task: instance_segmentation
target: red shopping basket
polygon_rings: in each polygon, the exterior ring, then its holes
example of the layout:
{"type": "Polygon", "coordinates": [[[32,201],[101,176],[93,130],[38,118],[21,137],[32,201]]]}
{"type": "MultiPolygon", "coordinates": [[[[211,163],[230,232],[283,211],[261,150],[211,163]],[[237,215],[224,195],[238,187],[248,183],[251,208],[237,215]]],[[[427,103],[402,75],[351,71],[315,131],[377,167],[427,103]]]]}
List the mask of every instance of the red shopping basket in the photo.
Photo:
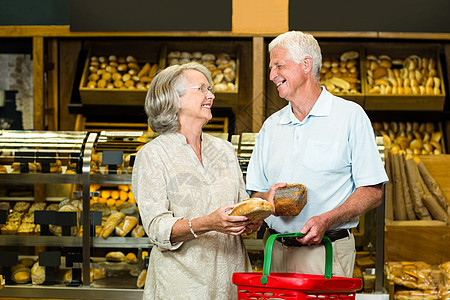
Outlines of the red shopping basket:
{"type": "Polygon", "coordinates": [[[232,282],[237,285],[238,297],[239,300],[254,299],[314,299],[319,300],[332,299],[334,300],[355,299],[355,292],[362,288],[362,279],[341,277],[332,277],[332,244],[328,237],[323,238],[326,253],[325,270],[325,276],[291,273],[270,273],[273,243],[277,237],[301,237],[305,235],[298,233],[286,233],[284,234],[275,234],[268,237],[266,244],[262,274],[252,273],[233,273],[232,282]]]}

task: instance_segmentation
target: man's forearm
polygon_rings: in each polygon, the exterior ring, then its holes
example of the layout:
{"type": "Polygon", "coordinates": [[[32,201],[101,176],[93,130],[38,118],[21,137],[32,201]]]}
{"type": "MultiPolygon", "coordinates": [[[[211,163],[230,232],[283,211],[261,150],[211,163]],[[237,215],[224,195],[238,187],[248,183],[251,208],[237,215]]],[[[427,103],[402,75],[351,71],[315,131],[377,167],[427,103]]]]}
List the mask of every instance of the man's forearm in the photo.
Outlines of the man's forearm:
{"type": "Polygon", "coordinates": [[[376,207],[381,204],[382,194],[382,184],[377,184],[379,185],[361,187],[356,190],[343,204],[329,212],[324,214],[328,220],[327,222],[330,226],[330,227],[336,224],[343,223],[353,218],[357,217],[366,212],[376,207]]]}

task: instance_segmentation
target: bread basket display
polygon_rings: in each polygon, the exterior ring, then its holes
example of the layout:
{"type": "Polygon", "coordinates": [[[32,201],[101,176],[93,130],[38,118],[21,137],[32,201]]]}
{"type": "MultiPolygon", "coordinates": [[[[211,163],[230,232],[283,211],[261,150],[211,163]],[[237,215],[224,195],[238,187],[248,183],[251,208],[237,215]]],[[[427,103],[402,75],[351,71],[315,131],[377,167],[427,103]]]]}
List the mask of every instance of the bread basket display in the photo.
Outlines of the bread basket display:
{"type": "Polygon", "coordinates": [[[436,44],[428,44],[420,46],[408,44],[386,44],[370,43],[365,46],[365,72],[366,78],[365,103],[364,108],[367,110],[402,110],[433,111],[443,110],[446,95],[440,58],[440,46],[436,44]]]}
{"type": "Polygon", "coordinates": [[[161,44],[139,41],[128,42],[123,44],[107,41],[86,43],[86,47],[88,52],[84,65],[82,77],[80,82],[79,89],[82,104],[91,105],[144,105],[145,97],[150,83],[158,70],[162,68],[160,64],[160,58],[161,44]]]}
{"type": "Polygon", "coordinates": [[[352,43],[329,43],[325,42],[320,44],[322,51],[322,66],[320,72],[320,83],[331,93],[335,95],[355,102],[363,106],[364,102],[365,80],[363,80],[363,71],[364,53],[363,49],[360,45],[352,43]]]}

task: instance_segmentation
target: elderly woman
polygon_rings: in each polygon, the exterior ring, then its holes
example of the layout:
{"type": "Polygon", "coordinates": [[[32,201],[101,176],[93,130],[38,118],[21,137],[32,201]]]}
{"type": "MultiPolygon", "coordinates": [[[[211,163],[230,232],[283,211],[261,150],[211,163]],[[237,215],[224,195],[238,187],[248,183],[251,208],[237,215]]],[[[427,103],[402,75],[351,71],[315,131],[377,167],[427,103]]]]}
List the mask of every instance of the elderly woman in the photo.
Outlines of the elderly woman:
{"type": "Polygon", "coordinates": [[[156,75],[152,82],[145,101],[145,107],[150,127],[160,135],[140,149],[136,157],[132,178],[133,193],[137,201],[144,228],[154,246],[151,252],[147,278],[145,284],[144,299],[233,299],[237,297],[237,291],[231,280],[233,272],[251,272],[251,266],[241,236],[243,232],[249,233],[257,230],[261,224],[251,224],[245,216],[229,216],[226,212],[248,196],[233,146],[228,142],[202,132],[202,127],[212,118],[211,109],[214,98],[210,73],[207,68],[198,63],[170,66],[156,75]]]}

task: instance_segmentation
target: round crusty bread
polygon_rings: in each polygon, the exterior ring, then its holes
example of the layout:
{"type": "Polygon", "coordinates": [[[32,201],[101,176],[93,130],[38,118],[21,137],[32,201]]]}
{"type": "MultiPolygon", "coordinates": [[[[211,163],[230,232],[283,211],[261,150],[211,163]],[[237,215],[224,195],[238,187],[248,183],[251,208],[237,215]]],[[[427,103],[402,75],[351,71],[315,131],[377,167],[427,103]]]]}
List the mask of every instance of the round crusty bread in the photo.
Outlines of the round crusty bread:
{"type": "Polygon", "coordinates": [[[260,198],[249,198],[240,203],[231,211],[230,216],[245,216],[252,221],[255,222],[263,220],[272,214],[274,210],[272,204],[269,202],[260,198]]]}

